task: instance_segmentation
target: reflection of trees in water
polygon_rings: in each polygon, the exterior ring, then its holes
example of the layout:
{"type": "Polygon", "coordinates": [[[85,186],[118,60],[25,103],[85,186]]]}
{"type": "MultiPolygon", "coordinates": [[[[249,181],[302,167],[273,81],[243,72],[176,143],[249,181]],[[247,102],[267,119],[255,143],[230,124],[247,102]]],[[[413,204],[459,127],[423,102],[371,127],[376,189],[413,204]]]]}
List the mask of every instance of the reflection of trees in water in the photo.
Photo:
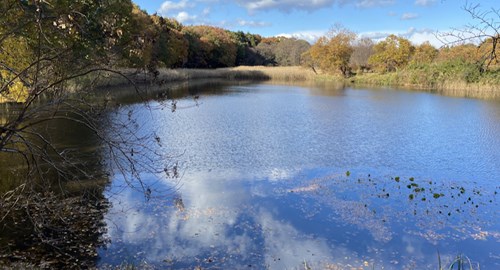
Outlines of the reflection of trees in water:
{"type": "Polygon", "coordinates": [[[102,217],[108,208],[107,200],[97,192],[91,192],[79,196],[67,197],[50,193],[29,194],[29,197],[22,195],[8,198],[2,202],[1,214],[6,215],[4,209],[11,209],[4,221],[0,235],[0,264],[22,262],[41,266],[62,268],[69,267],[89,267],[94,265],[98,258],[97,249],[105,243],[103,236],[106,227],[102,217]],[[27,202],[13,208],[8,207],[13,203],[9,198],[22,200],[27,202]]]}
{"type": "MultiPolygon", "coordinates": [[[[105,230],[104,216],[108,208],[108,202],[103,193],[108,182],[102,160],[102,155],[97,138],[92,131],[73,121],[49,121],[47,124],[35,126],[33,131],[54,143],[50,146],[52,151],[48,150],[36,159],[38,174],[31,174],[28,179],[26,176],[32,169],[24,163],[23,156],[0,152],[0,264],[27,263],[40,266],[61,268],[70,267],[86,267],[93,266],[98,258],[97,250],[104,242],[103,234],[105,230]]],[[[40,138],[35,137],[27,138],[33,144],[42,145],[40,138]]],[[[8,119],[8,111],[4,110],[4,114],[8,119]]]]}
{"type": "MultiPolygon", "coordinates": [[[[48,120],[22,131],[26,140],[15,146],[20,153],[0,153],[0,254],[0,263],[8,266],[13,262],[27,262],[37,266],[44,265],[51,267],[92,266],[97,259],[96,249],[105,242],[103,235],[105,228],[103,217],[108,209],[108,202],[103,193],[109,182],[109,173],[120,173],[128,186],[147,192],[156,191],[140,179],[142,172],[174,179],[178,177],[177,166],[160,149],[163,143],[149,128],[143,129],[144,113],[136,109],[137,89],[115,93],[113,89],[102,89],[102,93],[113,90],[113,101],[107,95],[71,96],[66,103],[59,104],[55,114],[42,98],[37,106],[37,116],[29,121],[48,120]],[[27,163],[22,153],[32,153],[27,163]]],[[[149,103],[146,110],[163,109],[179,98],[194,96],[198,93],[211,94],[221,90],[221,86],[204,84],[197,87],[167,87],[147,90],[140,98],[142,102],[152,99],[158,101],[149,103]]],[[[15,118],[22,105],[13,104],[8,110],[2,107],[0,113],[7,122],[15,118]]],[[[183,204],[179,199],[177,206],[181,211],[183,204]]],[[[190,106],[197,105],[196,101],[188,101],[190,106]]]]}

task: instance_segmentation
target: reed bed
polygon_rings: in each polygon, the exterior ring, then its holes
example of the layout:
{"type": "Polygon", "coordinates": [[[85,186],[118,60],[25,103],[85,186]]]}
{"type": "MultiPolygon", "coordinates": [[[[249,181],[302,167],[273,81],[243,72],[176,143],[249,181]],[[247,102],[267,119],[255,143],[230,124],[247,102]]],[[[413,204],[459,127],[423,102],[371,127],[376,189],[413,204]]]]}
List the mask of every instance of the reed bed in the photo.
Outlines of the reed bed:
{"type": "MultiPolygon", "coordinates": [[[[318,78],[312,70],[300,67],[289,67],[241,66],[240,67],[211,69],[161,69],[155,74],[139,72],[129,69],[122,69],[121,73],[125,75],[134,82],[138,83],[151,82],[157,82],[162,83],[184,81],[212,79],[231,80],[281,81],[288,82],[312,81],[318,78]]],[[[99,76],[100,86],[108,86],[126,84],[131,83],[128,79],[120,75],[107,72],[101,72],[100,74],[81,80],[89,81],[99,76]]]]}
{"type": "Polygon", "coordinates": [[[496,78],[486,77],[481,78],[474,82],[469,82],[459,77],[455,77],[451,76],[435,79],[425,74],[419,74],[409,71],[396,72],[383,74],[372,73],[359,75],[349,79],[350,84],[358,86],[384,86],[436,93],[448,96],[476,98],[483,99],[500,99],[500,83],[498,83],[496,78]]]}
{"type": "Polygon", "coordinates": [[[323,73],[317,74],[311,69],[297,66],[287,67],[242,66],[238,67],[213,69],[159,69],[156,74],[147,73],[129,69],[122,69],[121,72],[125,77],[116,73],[102,72],[80,78],[70,85],[88,85],[92,82],[95,86],[104,87],[128,85],[132,82],[137,83],[153,83],[158,84],[193,81],[212,80],[236,81],[240,80],[257,81],[265,81],[273,83],[288,83],[292,84],[315,83],[329,81],[337,82],[342,84],[367,87],[378,86],[384,86],[437,93],[450,96],[486,99],[500,99],[500,81],[498,72],[483,76],[472,82],[456,76],[456,72],[430,72],[418,70],[406,70],[384,74],[372,73],[360,74],[347,79],[337,76],[328,75],[323,73]]]}

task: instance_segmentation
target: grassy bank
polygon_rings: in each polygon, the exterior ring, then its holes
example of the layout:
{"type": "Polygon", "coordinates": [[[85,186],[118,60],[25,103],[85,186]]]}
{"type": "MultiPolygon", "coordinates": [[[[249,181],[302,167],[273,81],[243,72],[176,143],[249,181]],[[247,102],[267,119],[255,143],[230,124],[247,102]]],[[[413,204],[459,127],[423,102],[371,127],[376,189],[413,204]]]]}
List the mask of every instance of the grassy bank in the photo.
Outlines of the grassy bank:
{"type": "Polygon", "coordinates": [[[425,91],[452,96],[489,99],[500,98],[500,70],[488,71],[480,73],[478,68],[474,65],[455,61],[457,62],[437,63],[422,65],[412,65],[403,70],[395,72],[381,74],[377,73],[372,73],[357,75],[350,79],[351,84],[362,86],[382,86],[397,87],[416,90],[425,91]]]}

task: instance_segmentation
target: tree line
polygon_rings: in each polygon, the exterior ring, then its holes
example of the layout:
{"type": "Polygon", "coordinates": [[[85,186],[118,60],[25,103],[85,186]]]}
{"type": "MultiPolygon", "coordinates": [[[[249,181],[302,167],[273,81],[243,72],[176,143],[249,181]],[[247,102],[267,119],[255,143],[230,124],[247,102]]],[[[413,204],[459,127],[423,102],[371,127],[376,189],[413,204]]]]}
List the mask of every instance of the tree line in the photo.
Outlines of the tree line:
{"type": "Polygon", "coordinates": [[[477,72],[481,72],[498,69],[500,62],[497,56],[500,50],[496,45],[500,36],[487,37],[478,44],[461,42],[436,48],[427,41],[419,45],[414,45],[409,39],[391,34],[386,38],[376,43],[368,38],[358,38],[354,32],[340,26],[336,26],[326,35],[322,37],[307,51],[302,56],[302,64],[329,73],[336,73],[347,77],[360,72],[377,72],[382,73],[398,71],[405,68],[416,68],[431,64],[456,63],[477,66],[477,72]]]}
{"type": "Polygon", "coordinates": [[[0,19],[0,95],[11,100],[25,100],[27,97],[25,89],[34,82],[28,74],[33,74],[33,63],[42,56],[47,61],[42,61],[44,66],[51,66],[50,70],[59,69],[61,76],[69,67],[64,64],[71,64],[74,71],[77,67],[104,66],[112,68],[131,67],[153,71],[158,68],[210,68],[231,67],[241,65],[300,65],[301,54],[311,46],[308,42],[293,38],[277,37],[265,38],[257,34],[245,33],[241,31],[231,31],[217,27],[201,25],[195,26],[185,26],[171,18],[165,18],[156,14],[150,15],[129,0],[79,1],[62,0],[51,2],[46,1],[7,0],[0,2],[0,10],[4,15],[0,19]]]}
{"type": "Polygon", "coordinates": [[[33,63],[37,62],[40,72],[42,66],[50,66],[50,70],[58,70],[58,75],[62,75],[69,68],[94,66],[121,67],[131,67],[154,71],[158,68],[215,68],[251,65],[291,66],[302,65],[324,73],[337,74],[347,77],[360,72],[391,72],[430,63],[456,61],[476,65],[479,73],[498,66],[498,18],[486,17],[497,12],[482,13],[473,6],[465,7],[466,11],[479,18],[478,24],[461,32],[447,33],[456,39],[452,42],[446,42],[447,46],[436,48],[427,42],[416,46],[406,38],[390,34],[386,39],[376,42],[368,38],[359,37],[353,32],[341,26],[336,26],[312,45],[304,40],[282,37],[265,37],[255,34],[233,31],[206,25],[186,26],[171,18],[165,18],[156,14],[150,15],[129,0],[77,1],[62,0],[51,3],[46,1],[6,0],[0,4],[3,15],[0,19],[0,95],[7,100],[26,100],[26,88],[34,82],[28,74],[33,74],[33,63]],[[33,59],[37,58],[44,59],[41,64],[33,59]],[[475,29],[487,29],[477,33],[475,29]],[[462,33],[473,33],[469,37],[462,33]]]}
{"type": "Polygon", "coordinates": [[[134,27],[130,29],[130,33],[133,38],[134,47],[123,55],[125,62],[121,65],[136,67],[196,68],[211,68],[230,67],[242,65],[280,65],[285,66],[300,65],[301,54],[310,48],[310,44],[306,41],[293,38],[277,37],[265,38],[257,34],[245,33],[241,31],[231,31],[217,27],[204,25],[190,26],[184,26],[174,19],[162,17],[156,14],[149,15],[134,5],[132,9],[131,17],[134,27]]]}

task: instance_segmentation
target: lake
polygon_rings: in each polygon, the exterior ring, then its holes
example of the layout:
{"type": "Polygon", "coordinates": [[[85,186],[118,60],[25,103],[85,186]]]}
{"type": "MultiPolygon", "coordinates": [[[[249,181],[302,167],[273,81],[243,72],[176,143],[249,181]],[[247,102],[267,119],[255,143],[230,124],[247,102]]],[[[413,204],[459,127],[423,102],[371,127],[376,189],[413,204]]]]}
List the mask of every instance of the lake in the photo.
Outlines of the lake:
{"type": "Polygon", "coordinates": [[[482,269],[500,269],[500,101],[446,97],[428,93],[386,89],[355,89],[328,85],[226,84],[210,83],[177,90],[174,112],[162,98],[128,100],[107,116],[113,121],[121,121],[128,115],[138,120],[133,129],[139,133],[153,133],[161,139],[161,147],[155,150],[169,156],[168,163],[175,167],[177,178],[145,172],[140,176],[148,191],[128,188],[127,179],[116,169],[108,168],[110,179],[102,191],[110,204],[103,217],[107,242],[98,249],[97,266],[103,268],[128,264],[161,269],[320,269],[437,269],[440,261],[444,266],[463,254],[482,269]]]}

